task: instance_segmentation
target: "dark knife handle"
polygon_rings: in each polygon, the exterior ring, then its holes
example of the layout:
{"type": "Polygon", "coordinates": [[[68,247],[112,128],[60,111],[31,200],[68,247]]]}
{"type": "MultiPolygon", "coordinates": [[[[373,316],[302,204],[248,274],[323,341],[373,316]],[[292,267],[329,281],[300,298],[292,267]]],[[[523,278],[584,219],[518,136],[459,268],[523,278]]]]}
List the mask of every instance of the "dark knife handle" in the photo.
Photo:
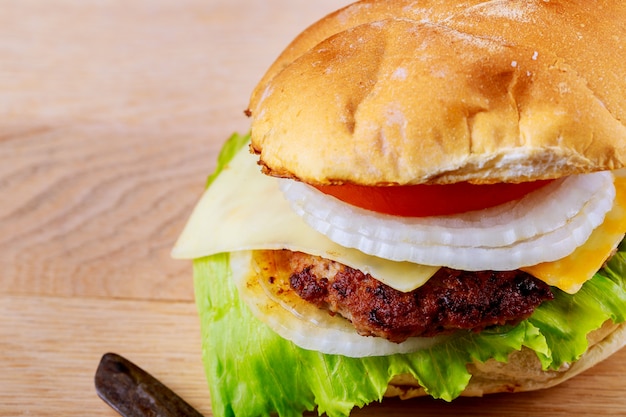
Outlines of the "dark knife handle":
{"type": "Polygon", "coordinates": [[[125,417],[144,417],[149,416],[172,417],[203,417],[200,413],[167,387],[151,375],[123,357],[114,353],[105,353],[102,358],[95,375],[95,383],[96,391],[100,397],[121,415],[125,417]]]}

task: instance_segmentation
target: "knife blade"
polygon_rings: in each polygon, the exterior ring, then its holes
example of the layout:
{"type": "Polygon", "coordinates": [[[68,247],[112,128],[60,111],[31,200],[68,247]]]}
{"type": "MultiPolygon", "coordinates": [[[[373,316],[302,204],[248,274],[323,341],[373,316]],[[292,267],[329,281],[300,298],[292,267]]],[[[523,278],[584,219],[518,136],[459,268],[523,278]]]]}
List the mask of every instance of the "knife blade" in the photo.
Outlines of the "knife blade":
{"type": "Polygon", "coordinates": [[[95,375],[95,385],[96,391],[100,398],[124,417],[143,417],[147,416],[176,417],[186,416],[191,417],[204,417],[199,412],[157,379],[127,359],[115,353],[106,353],[102,357],[95,375]]]}

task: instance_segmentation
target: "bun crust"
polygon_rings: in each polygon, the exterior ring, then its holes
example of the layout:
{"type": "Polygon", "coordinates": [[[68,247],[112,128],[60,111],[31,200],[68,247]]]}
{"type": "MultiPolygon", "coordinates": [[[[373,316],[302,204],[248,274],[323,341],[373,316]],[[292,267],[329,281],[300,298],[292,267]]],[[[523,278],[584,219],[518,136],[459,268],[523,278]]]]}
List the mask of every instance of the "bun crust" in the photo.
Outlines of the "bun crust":
{"type": "MultiPolygon", "coordinates": [[[[612,355],[626,345],[626,323],[617,325],[607,321],[604,326],[588,335],[589,347],[579,360],[556,371],[543,371],[539,361],[534,353],[526,348],[509,356],[509,362],[501,363],[494,360],[490,360],[483,364],[470,364],[469,369],[472,376],[468,386],[461,396],[474,397],[494,393],[507,392],[511,393],[538,390],[555,386],[579,374],[612,355]]],[[[385,396],[406,399],[428,395],[411,375],[402,375],[394,378],[390,383],[385,396]]]]}
{"type": "Polygon", "coordinates": [[[559,177],[570,174],[622,168],[626,161],[626,25],[626,3],[621,1],[455,1],[370,0],[358,2],[322,19],[297,37],[268,71],[254,91],[249,108],[252,119],[252,150],[258,155],[266,173],[316,184],[396,185],[469,181],[476,183],[515,182],[559,177]]]}

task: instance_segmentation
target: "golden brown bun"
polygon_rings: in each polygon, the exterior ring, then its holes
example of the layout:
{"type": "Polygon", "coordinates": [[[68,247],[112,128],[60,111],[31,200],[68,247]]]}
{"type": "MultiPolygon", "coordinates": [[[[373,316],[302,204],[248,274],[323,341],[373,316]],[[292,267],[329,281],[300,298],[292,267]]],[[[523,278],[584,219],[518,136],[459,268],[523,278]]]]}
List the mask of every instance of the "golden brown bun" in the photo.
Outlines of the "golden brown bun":
{"type": "MultiPolygon", "coordinates": [[[[474,397],[492,393],[509,392],[521,392],[549,388],[557,385],[581,373],[615,353],[626,344],[626,323],[616,325],[608,321],[603,327],[588,335],[589,348],[578,361],[568,366],[564,366],[557,371],[543,371],[535,353],[525,348],[509,356],[509,363],[503,363],[491,359],[483,364],[471,364],[468,368],[472,375],[469,385],[461,395],[474,397]]],[[[402,375],[393,379],[390,384],[385,395],[390,397],[395,396],[405,399],[428,395],[411,375],[402,375]]]]}
{"type": "Polygon", "coordinates": [[[296,178],[315,184],[351,182],[366,185],[471,182],[517,182],[622,167],[626,161],[626,24],[626,3],[620,0],[600,2],[544,0],[507,1],[370,1],[357,2],[319,21],[296,38],[269,70],[254,92],[249,107],[252,117],[252,146],[267,174],[296,178]]]}

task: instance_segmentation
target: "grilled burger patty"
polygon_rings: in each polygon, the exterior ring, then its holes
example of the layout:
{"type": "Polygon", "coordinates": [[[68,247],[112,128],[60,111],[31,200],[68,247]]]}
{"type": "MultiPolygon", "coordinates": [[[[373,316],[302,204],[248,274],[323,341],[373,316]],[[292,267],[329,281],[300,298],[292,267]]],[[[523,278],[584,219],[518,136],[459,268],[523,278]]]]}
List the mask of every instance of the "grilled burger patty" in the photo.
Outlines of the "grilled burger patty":
{"type": "Polygon", "coordinates": [[[412,336],[432,336],[462,329],[478,331],[493,325],[514,324],[530,316],[536,307],[544,301],[553,299],[553,295],[549,286],[543,282],[522,271],[487,271],[471,272],[442,268],[423,286],[411,292],[404,293],[387,286],[370,275],[333,261],[299,252],[283,251],[283,256],[287,256],[291,271],[288,284],[302,299],[319,307],[349,319],[360,334],[383,337],[394,342],[401,342],[412,336]]]}

